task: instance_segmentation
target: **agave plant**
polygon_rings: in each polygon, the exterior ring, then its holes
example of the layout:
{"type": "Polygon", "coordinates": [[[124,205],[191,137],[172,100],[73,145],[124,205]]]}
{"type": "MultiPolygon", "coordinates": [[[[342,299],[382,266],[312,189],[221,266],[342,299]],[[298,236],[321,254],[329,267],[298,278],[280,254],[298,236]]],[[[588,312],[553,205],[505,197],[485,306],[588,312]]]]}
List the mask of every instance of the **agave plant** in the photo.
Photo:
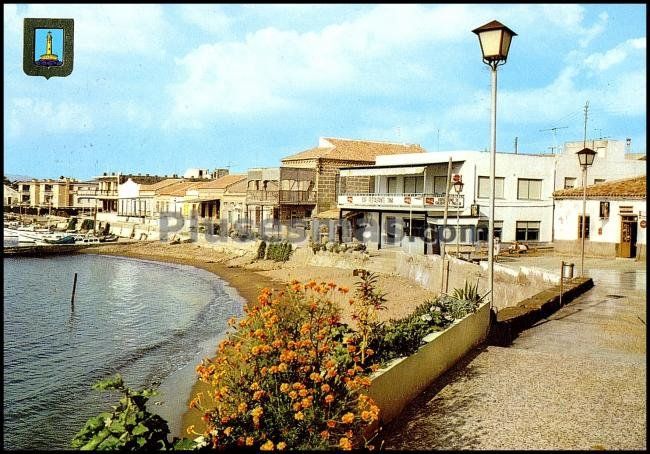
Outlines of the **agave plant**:
{"type": "Polygon", "coordinates": [[[473,303],[477,306],[482,302],[489,292],[482,296],[478,293],[478,280],[475,285],[471,285],[466,280],[463,288],[455,288],[452,293],[451,296],[459,300],[465,301],[473,303]]]}

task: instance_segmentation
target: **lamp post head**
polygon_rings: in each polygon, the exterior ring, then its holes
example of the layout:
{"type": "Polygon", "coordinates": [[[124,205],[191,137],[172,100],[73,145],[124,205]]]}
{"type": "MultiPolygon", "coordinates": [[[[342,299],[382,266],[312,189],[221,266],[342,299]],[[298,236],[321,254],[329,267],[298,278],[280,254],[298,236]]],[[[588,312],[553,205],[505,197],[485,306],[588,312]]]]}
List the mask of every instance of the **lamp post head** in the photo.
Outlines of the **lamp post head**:
{"type": "Polygon", "coordinates": [[[577,152],[578,157],[580,165],[584,168],[591,166],[597,153],[593,150],[589,148],[584,148],[577,152]]]}
{"type": "Polygon", "coordinates": [[[461,181],[459,180],[453,183],[453,185],[456,192],[457,193],[461,193],[464,186],[464,183],[461,181]]]}
{"type": "Polygon", "coordinates": [[[495,67],[506,62],[511,42],[513,36],[518,36],[515,32],[499,22],[495,20],[471,31],[478,35],[484,62],[495,67]]]}

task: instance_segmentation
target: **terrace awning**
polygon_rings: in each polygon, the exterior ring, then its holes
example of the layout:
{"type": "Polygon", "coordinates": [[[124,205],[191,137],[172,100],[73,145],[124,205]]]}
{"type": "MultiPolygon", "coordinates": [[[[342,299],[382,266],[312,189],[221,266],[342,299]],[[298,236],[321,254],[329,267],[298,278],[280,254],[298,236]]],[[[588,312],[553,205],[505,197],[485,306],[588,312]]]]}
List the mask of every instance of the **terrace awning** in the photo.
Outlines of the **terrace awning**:
{"type": "Polygon", "coordinates": [[[397,175],[410,175],[421,174],[425,171],[425,166],[416,166],[412,167],[393,167],[385,168],[379,167],[351,169],[342,169],[340,172],[340,176],[346,177],[357,176],[371,176],[386,175],[390,176],[397,175]]]}

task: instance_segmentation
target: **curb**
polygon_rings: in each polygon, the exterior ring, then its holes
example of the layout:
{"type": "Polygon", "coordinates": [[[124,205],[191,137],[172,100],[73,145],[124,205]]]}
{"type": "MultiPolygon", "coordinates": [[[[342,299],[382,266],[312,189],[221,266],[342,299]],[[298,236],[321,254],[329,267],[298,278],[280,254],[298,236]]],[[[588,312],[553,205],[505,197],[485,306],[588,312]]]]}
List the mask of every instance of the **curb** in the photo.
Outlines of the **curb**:
{"type": "Polygon", "coordinates": [[[490,332],[488,336],[488,345],[509,346],[522,330],[527,329],[540,320],[548,317],[565,305],[594,286],[592,278],[576,277],[563,284],[562,294],[560,296],[560,284],[519,302],[516,306],[504,308],[497,312],[491,312],[490,332]]]}

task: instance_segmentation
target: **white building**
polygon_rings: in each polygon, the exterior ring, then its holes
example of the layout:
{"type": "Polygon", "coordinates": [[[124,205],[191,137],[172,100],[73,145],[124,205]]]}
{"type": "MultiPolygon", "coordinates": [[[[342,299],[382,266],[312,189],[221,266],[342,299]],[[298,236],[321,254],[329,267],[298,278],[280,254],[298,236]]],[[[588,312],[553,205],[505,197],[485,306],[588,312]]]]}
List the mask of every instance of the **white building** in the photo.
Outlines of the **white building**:
{"type": "Polygon", "coordinates": [[[3,186],[3,206],[7,207],[20,204],[21,200],[19,192],[13,188],[5,184],[3,186]]]}
{"type": "MultiPolygon", "coordinates": [[[[646,223],[647,195],[646,175],[640,177],[611,181],[586,187],[585,224],[585,255],[591,255],[645,259],[647,228],[646,223]]],[[[554,219],[555,229],[554,249],[558,251],[575,254],[581,252],[582,242],[583,188],[558,190],[554,193],[555,205],[554,219]]]]}
{"type": "Polygon", "coordinates": [[[211,179],[212,175],[209,169],[191,168],[184,173],[183,178],[188,179],[211,179]]]}
{"type": "MultiPolygon", "coordinates": [[[[459,244],[473,244],[478,240],[487,240],[489,201],[489,171],[490,153],[475,151],[454,151],[448,152],[401,154],[378,156],[374,166],[343,169],[338,187],[338,206],[341,216],[351,220],[353,229],[369,224],[376,231],[370,242],[376,242],[378,247],[408,247],[424,250],[423,241],[437,238],[444,221],[447,170],[450,157],[452,162],[451,175],[461,179],[465,186],[458,196],[451,189],[448,207],[447,229],[444,238],[453,245],[457,242],[456,225],[463,226],[459,244]],[[369,179],[374,191],[369,193],[348,192],[346,187],[358,187],[358,179],[369,179]],[[410,239],[403,235],[415,237],[410,239]]],[[[567,143],[562,154],[535,155],[531,154],[497,153],[495,169],[495,236],[503,242],[550,242],[554,240],[553,194],[556,190],[581,185],[581,169],[575,152],[583,147],[581,141],[578,149],[575,143],[567,143]]],[[[602,140],[586,144],[598,152],[593,166],[588,173],[588,184],[618,178],[645,175],[645,161],[626,159],[623,142],[602,140]]],[[[435,248],[427,248],[427,253],[436,252],[435,248]]]]}

